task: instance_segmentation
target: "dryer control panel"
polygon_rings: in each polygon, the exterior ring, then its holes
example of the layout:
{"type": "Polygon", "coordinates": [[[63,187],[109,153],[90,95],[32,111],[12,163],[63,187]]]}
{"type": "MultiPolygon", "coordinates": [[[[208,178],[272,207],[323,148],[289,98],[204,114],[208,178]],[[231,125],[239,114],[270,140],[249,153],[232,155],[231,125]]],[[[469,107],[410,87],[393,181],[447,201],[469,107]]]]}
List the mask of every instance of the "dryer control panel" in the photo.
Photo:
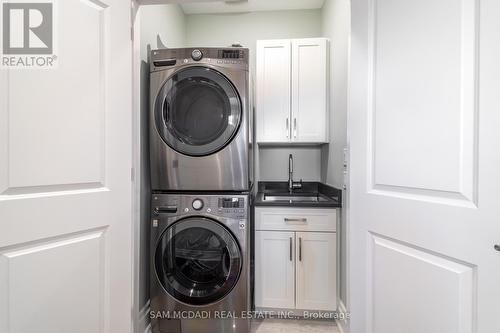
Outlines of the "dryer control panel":
{"type": "Polygon", "coordinates": [[[240,47],[215,48],[211,47],[202,47],[198,48],[183,48],[161,49],[151,51],[151,65],[150,70],[151,72],[189,65],[212,65],[244,70],[248,71],[249,67],[249,49],[240,47]]]}

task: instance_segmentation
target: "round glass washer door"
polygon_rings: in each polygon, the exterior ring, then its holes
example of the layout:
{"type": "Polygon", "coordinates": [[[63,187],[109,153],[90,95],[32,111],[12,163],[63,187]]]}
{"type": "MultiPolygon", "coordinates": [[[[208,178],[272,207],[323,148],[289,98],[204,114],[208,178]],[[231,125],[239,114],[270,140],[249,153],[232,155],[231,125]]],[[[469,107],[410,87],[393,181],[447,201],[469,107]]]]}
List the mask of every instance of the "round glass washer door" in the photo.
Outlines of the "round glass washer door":
{"type": "Polygon", "coordinates": [[[157,277],[165,290],[176,299],[184,303],[192,305],[205,305],[213,303],[223,298],[231,291],[238,281],[242,266],[242,255],[236,240],[228,229],[214,220],[203,217],[189,217],[174,223],[163,232],[156,247],[154,263],[157,277]]]}
{"type": "Polygon", "coordinates": [[[167,80],[162,87],[155,102],[155,121],[158,132],[164,141],[173,149],[180,153],[191,156],[204,156],[212,154],[224,148],[232,139],[238,130],[242,114],[242,106],[240,98],[234,86],[222,73],[207,67],[193,66],[178,71],[167,80]]]}

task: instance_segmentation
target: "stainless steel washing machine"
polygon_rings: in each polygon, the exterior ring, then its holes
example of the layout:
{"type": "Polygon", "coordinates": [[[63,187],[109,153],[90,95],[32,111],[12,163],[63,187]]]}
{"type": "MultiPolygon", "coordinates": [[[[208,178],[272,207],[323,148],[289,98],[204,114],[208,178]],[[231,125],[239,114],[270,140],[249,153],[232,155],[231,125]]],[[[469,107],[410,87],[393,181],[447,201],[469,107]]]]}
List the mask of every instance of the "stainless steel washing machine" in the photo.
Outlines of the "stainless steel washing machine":
{"type": "Polygon", "coordinates": [[[218,195],[152,194],[151,244],[151,273],[150,288],[152,333],[175,333],[224,332],[245,333],[249,331],[251,321],[247,319],[250,308],[249,250],[250,234],[249,220],[250,208],[249,195],[218,195]]]}
{"type": "Polygon", "coordinates": [[[151,94],[150,115],[150,156],[152,189],[176,191],[180,190],[197,191],[248,191],[252,185],[253,173],[252,132],[253,116],[251,111],[249,93],[248,48],[183,48],[152,50],[151,58],[150,90],[151,94]]]}

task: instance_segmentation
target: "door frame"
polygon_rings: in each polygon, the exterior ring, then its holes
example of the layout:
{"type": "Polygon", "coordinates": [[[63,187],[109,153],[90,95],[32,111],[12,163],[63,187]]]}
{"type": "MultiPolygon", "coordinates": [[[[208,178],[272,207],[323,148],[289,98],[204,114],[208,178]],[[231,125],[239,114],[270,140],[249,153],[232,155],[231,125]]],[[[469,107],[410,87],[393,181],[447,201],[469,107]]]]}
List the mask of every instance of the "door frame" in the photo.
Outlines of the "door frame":
{"type": "Polygon", "coordinates": [[[351,163],[350,158],[350,128],[353,121],[350,110],[351,108],[351,70],[352,20],[352,0],[348,0],[350,8],[349,13],[351,17],[349,21],[349,31],[347,45],[347,79],[346,88],[347,92],[346,105],[346,145],[344,151],[344,161],[345,165],[344,170],[345,174],[344,179],[345,188],[342,197],[342,204],[341,213],[337,220],[337,224],[345,223],[342,227],[338,224],[337,231],[338,238],[337,241],[337,286],[337,312],[340,316],[336,320],[339,330],[343,333],[350,333],[350,316],[351,282],[351,243],[356,244],[351,242],[350,225],[350,197],[351,193],[350,188],[350,167],[351,163]],[[345,257],[345,273],[346,277],[345,284],[346,291],[345,300],[341,299],[341,276],[340,272],[341,264],[341,256],[345,257]],[[345,229],[345,244],[344,248],[346,253],[343,253],[342,245],[340,240],[342,229],[345,229]]]}
{"type": "MultiPolygon", "coordinates": [[[[142,185],[141,180],[142,173],[141,158],[142,151],[141,144],[141,91],[142,87],[141,82],[141,19],[140,6],[155,5],[180,4],[179,0],[131,0],[131,17],[130,34],[132,42],[132,115],[132,140],[131,144],[132,148],[132,165],[131,176],[133,184],[132,192],[132,233],[132,249],[133,299],[132,316],[134,332],[139,333],[151,332],[150,319],[149,320],[150,302],[149,300],[141,307],[141,285],[140,270],[142,261],[141,254],[141,240],[142,236],[141,231],[141,199],[141,189],[142,185]]],[[[149,244],[147,248],[149,252],[149,244]]]]}
{"type": "Polygon", "coordinates": [[[131,144],[132,152],[132,168],[131,172],[132,184],[132,270],[133,290],[132,325],[135,333],[141,333],[149,331],[147,315],[149,311],[149,302],[143,307],[140,306],[140,276],[139,272],[141,260],[140,254],[141,236],[140,230],[141,222],[141,190],[141,148],[140,144],[141,140],[140,127],[141,93],[141,86],[140,82],[141,68],[140,63],[141,59],[140,40],[141,25],[139,9],[141,5],[138,0],[131,0],[131,24],[130,31],[132,42],[132,115],[132,140],[131,144]]]}
{"type": "MultiPolygon", "coordinates": [[[[133,316],[132,316],[134,331],[138,333],[150,332],[149,309],[149,301],[141,309],[139,305],[140,297],[139,270],[141,261],[140,252],[140,243],[141,237],[140,232],[141,220],[140,209],[141,204],[140,187],[141,172],[140,121],[141,99],[141,19],[139,11],[141,6],[154,5],[181,4],[182,0],[131,0],[132,22],[131,21],[132,54],[132,131],[132,165],[131,176],[133,180],[133,195],[132,202],[133,208],[132,227],[133,236],[132,240],[133,298],[133,316]]],[[[351,251],[350,232],[350,198],[349,186],[350,182],[350,133],[349,129],[352,121],[350,114],[351,89],[350,85],[351,67],[351,34],[349,33],[348,49],[347,88],[347,139],[346,160],[347,166],[346,187],[341,212],[342,216],[337,219],[338,224],[343,220],[346,234],[345,256],[346,266],[346,300],[341,300],[340,295],[340,274],[337,280],[337,294],[338,312],[342,319],[336,319],[339,330],[343,333],[350,333],[349,311],[351,290],[350,256],[351,251]]],[[[337,268],[340,268],[341,243],[337,241],[337,268]]],[[[193,0],[193,2],[205,2],[202,0],[193,0]]],[[[352,8],[352,0],[348,1],[352,8]]]]}

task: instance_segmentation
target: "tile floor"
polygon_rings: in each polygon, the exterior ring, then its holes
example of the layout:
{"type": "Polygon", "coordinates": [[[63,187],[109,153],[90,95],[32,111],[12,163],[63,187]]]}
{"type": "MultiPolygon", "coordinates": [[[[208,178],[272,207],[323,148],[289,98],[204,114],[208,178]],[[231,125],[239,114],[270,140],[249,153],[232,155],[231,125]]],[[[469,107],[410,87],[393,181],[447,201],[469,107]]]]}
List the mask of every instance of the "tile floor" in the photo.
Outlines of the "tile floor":
{"type": "Polygon", "coordinates": [[[285,319],[287,320],[275,319],[267,319],[263,320],[257,320],[252,322],[252,333],[338,333],[340,332],[334,322],[326,321],[297,320],[285,319]]]}

